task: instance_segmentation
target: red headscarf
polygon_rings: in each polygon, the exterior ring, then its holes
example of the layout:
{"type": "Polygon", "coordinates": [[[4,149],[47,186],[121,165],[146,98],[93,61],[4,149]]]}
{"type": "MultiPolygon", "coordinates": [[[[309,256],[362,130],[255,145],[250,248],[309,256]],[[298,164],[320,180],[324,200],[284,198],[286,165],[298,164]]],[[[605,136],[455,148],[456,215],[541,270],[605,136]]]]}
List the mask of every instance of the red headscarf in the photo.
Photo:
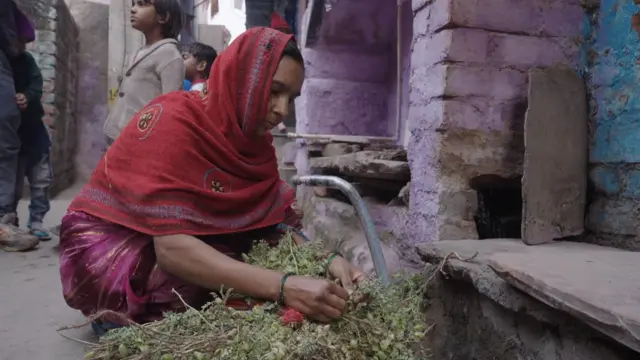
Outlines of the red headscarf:
{"type": "Polygon", "coordinates": [[[293,37],[268,28],[253,28],[238,37],[214,62],[207,85],[201,93],[175,92],[158,97],[138,113],[107,152],[96,168],[89,183],[72,203],[69,209],[83,212],[153,236],[174,234],[211,235],[236,232],[266,227],[283,221],[285,212],[294,201],[293,190],[280,179],[277,168],[277,161],[270,134],[260,137],[253,135],[258,124],[266,118],[272,79],[281,58],[285,45],[293,37]]]}

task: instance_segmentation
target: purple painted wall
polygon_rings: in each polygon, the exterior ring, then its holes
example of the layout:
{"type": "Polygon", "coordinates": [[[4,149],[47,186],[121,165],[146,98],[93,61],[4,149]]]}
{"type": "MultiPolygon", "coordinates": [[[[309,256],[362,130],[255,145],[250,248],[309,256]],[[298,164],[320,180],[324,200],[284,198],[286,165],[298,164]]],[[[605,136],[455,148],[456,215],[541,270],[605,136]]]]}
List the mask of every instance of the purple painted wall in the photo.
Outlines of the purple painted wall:
{"type": "Polygon", "coordinates": [[[88,178],[100,159],[106,146],[102,129],[103,124],[108,113],[107,96],[107,77],[108,57],[104,49],[108,48],[109,10],[108,5],[82,0],[66,0],[79,29],[78,80],[77,105],[78,131],[78,150],[76,156],[76,163],[78,175],[82,178],[88,178]]]}
{"type": "Polygon", "coordinates": [[[470,188],[469,181],[478,176],[488,174],[510,177],[522,174],[523,148],[523,124],[526,105],[528,70],[533,67],[552,65],[556,63],[573,63],[577,54],[577,40],[579,36],[583,13],[578,0],[485,0],[481,1],[459,0],[413,0],[414,38],[412,57],[411,98],[408,122],[411,134],[408,145],[409,158],[412,170],[411,211],[419,214],[428,231],[413,242],[447,239],[478,238],[473,217],[477,209],[477,194],[470,188]]]}
{"type": "Polygon", "coordinates": [[[319,41],[315,47],[303,49],[307,71],[307,77],[301,98],[296,103],[297,124],[295,129],[301,133],[314,133],[354,135],[389,136],[387,121],[388,116],[389,80],[393,74],[395,25],[395,1],[380,2],[382,6],[371,6],[370,0],[342,1],[335,2],[330,11],[325,13],[319,41]]]}
{"type": "MultiPolygon", "coordinates": [[[[371,1],[352,1],[340,0],[325,14],[318,44],[311,48],[303,49],[307,72],[302,97],[296,102],[297,132],[304,133],[384,136],[396,136],[397,52],[396,0],[377,1],[373,7],[371,1]]],[[[380,233],[387,233],[398,239],[414,238],[427,230],[405,206],[388,207],[368,200],[370,212],[380,233]]],[[[400,134],[401,144],[409,107],[411,60],[411,46],[413,39],[413,15],[410,1],[405,1],[402,6],[402,78],[401,82],[402,100],[400,134]]],[[[329,211],[329,215],[323,215],[323,207],[329,206],[319,201],[312,210],[316,224],[338,222],[337,226],[346,226],[329,211]]],[[[307,173],[306,148],[302,148],[298,153],[296,164],[299,174],[307,173]]],[[[413,250],[403,245],[407,242],[400,241],[394,246],[410,263],[413,250]]],[[[299,188],[298,198],[301,203],[308,203],[309,193],[299,188]]],[[[362,236],[355,236],[354,242],[364,241],[362,236]]],[[[307,230],[313,234],[313,226],[307,230]]]]}
{"type": "MultiPolygon", "coordinates": [[[[575,62],[583,14],[578,0],[407,0],[403,14],[413,14],[412,22],[405,16],[402,23],[414,29],[403,29],[403,34],[411,35],[411,55],[404,57],[404,73],[409,79],[406,100],[409,109],[401,115],[406,122],[406,143],[412,174],[411,202],[408,208],[375,208],[374,215],[380,226],[390,229],[407,248],[416,243],[448,239],[478,238],[473,217],[477,208],[477,195],[468,182],[479,175],[489,174],[510,177],[522,174],[523,146],[523,124],[526,105],[528,70],[533,67],[575,62]]],[[[308,70],[302,97],[296,104],[299,132],[363,135],[391,135],[395,116],[395,1],[366,2],[338,0],[331,11],[326,14],[318,46],[303,49],[308,70]],[[338,34],[346,35],[339,40],[338,34]]],[[[296,161],[300,174],[305,172],[303,154],[296,161]]]]}

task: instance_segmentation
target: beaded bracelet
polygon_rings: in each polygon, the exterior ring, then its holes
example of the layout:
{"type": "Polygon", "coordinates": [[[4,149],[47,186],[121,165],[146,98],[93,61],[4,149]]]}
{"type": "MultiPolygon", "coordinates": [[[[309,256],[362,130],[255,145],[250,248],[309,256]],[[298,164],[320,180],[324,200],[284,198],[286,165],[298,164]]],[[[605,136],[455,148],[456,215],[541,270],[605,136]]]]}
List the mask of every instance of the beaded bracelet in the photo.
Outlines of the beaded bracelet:
{"type": "Polygon", "coordinates": [[[333,261],[337,256],[341,256],[342,255],[338,252],[333,252],[330,256],[327,261],[326,267],[326,271],[328,274],[330,266],[333,261]]]}
{"type": "Polygon", "coordinates": [[[290,273],[286,273],[281,279],[281,280],[278,303],[283,306],[285,305],[284,302],[284,286],[287,279],[294,274],[290,273]]]}

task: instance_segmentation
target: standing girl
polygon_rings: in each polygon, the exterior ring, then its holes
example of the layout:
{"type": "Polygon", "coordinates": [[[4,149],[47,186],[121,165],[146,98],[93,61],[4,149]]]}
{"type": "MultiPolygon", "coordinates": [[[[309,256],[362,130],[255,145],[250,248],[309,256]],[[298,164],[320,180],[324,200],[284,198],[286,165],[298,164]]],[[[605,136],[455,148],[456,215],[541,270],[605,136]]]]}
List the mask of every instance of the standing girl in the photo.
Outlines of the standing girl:
{"type": "Polygon", "coordinates": [[[182,89],[185,70],[182,57],[177,47],[177,37],[183,25],[183,14],[178,0],[134,0],[133,6],[131,10],[131,24],[133,28],[143,33],[146,41],[145,45],[136,52],[129,64],[118,89],[118,98],[105,123],[104,130],[109,146],[118,138],[122,130],[129,122],[131,118],[149,102],[160,95],[182,89]]]}

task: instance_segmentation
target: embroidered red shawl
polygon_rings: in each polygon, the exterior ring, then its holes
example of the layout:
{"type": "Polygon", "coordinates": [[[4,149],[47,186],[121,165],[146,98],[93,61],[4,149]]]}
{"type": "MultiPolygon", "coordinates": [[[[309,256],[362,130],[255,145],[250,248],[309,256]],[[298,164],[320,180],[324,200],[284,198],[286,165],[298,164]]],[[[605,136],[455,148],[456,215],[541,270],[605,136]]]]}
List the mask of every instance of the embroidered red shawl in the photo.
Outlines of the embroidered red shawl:
{"type": "Polygon", "coordinates": [[[285,218],[285,211],[294,201],[293,190],[280,179],[271,134],[260,137],[252,136],[257,124],[265,118],[267,113],[272,79],[281,58],[284,46],[293,37],[269,28],[253,28],[241,35],[215,59],[207,85],[202,92],[175,92],[158,97],[133,117],[130,123],[100,161],[89,182],[70,206],[69,210],[82,211],[105,220],[151,235],[187,234],[192,235],[213,235],[257,229],[280,223],[285,218]]]}

